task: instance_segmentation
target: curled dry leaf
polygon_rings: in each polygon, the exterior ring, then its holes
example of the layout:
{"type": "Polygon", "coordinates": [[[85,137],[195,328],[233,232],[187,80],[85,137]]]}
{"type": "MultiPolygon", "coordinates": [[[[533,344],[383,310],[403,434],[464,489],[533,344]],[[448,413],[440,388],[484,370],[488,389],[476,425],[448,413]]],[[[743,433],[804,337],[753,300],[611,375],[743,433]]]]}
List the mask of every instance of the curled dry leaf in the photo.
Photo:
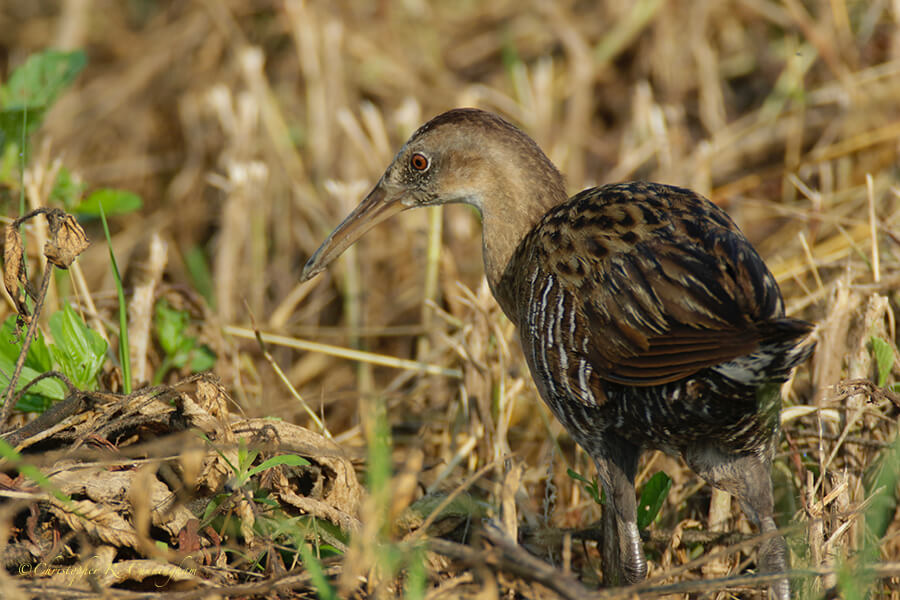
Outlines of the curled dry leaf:
{"type": "Polygon", "coordinates": [[[318,476],[324,479],[321,483],[321,495],[318,499],[349,515],[357,515],[362,495],[362,491],[351,462],[345,455],[344,450],[333,441],[300,426],[284,422],[260,418],[234,422],[233,429],[238,435],[244,435],[261,442],[262,447],[282,453],[288,452],[308,458],[316,464],[322,467],[318,476]]]}
{"type": "Polygon", "coordinates": [[[185,553],[190,553],[199,551],[203,546],[203,541],[199,535],[199,530],[200,520],[192,517],[178,533],[178,543],[177,547],[180,552],[185,553]]]}
{"type": "Polygon", "coordinates": [[[44,254],[50,263],[62,269],[67,269],[82,252],[89,246],[90,242],[82,228],[74,217],[61,211],[51,211],[47,216],[50,223],[51,236],[44,247],[44,254]]]}
{"type": "Polygon", "coordinates": [[[7,291],[15,303],[16,309],[20,316],[24,317],[29,314],[25,302],[25,296],[21,291],[22,286],[28,291],[28,283],[24,265],[24,250],[22,240],[17,227],[14,223],[6,226],[4,252],[4,284],[7,291]]]}
{"type": "Polygon", "coordinates": [[[50,495],[48,499],[50,503],[50,510],[73,531],[82,531],[95,538],[118,547],[127,546],[133,549],[138,549],[138,541],[136,533],[131,524],[117,512],[107,507],[88,500],[64,502],[50,495]]]}
{"type": "Polygon", "coordinates": [[[21,318],[26,319],[30,314],[25,302],[25,294],[36,301],[37,295],[34,288],[28,279],[25,267],[24,246],[19,228],[22,224],[40,214],[45,214],[49,224],[50,237],[44,247],[44,253],[50,264],[66,270],[74,261],[90,244],[84,231],[73,216],[55,208],[39,208],[17,219],[6,227],[4,247],[4,285],[15,304],[17,311],[21,318]],[[23,288],[26,294],[20,293],[23,288]]]}
{"type": "Polygon", "coordinates": [[[228,407],[228,395],[226,390],[217,379],[209,378],[204,378],[197,381],[196,392],[197,401],[200,407],[212,416],[223,420],[229,414],[228,407]]]}
{"type": "Polygon", "coordinates": [[[177,505],[175,496],[166,485],[154,477],[140,479],[137,471],[112,471],[100,467],[87,469],[81,468],[62,471],[49,478],[62,492],[71,496],[85,496],[100,505],[107,505],[112,511],[116,507],[127,506],[129,501],[128,491],[140,486],[142,496],[146,497],[150,510],[151,523],[173,535],[177,534],[194,515],[185,506],[177,505]]]}
{"type": "Polygon", "coordinates": [[[256,513],[252,504],[245,496],[238,496],[233,506],[234,512],[238,518],[241,536],[248,545],[252,548],[258,546],[260,539],[255,530],[256,518],[256,513]]]}

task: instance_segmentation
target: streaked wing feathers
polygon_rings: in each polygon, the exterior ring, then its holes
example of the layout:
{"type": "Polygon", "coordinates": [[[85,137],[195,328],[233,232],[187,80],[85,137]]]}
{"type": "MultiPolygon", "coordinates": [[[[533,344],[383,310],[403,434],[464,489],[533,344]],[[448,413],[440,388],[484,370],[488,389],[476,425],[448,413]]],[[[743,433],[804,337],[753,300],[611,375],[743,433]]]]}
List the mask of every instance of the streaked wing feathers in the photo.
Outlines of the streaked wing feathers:
{"type": "Polygon", "coordinates": [[[589,189],[549,213],[536,230],[539,239],[534,255],[560,284],[577,308],[577,329],[587,333],[587,344],[569,344],[585,353],[604,380],[635,386],[653,386],[685,378],[703,369],[754,352],[767,337],[766,322],[783,318],[783,306],[777,285],[761,259],[724,212],[693,192],[667,186],[635,184],[589,189]],[[570,260],[573,254],[581,263],[570,260]]]}

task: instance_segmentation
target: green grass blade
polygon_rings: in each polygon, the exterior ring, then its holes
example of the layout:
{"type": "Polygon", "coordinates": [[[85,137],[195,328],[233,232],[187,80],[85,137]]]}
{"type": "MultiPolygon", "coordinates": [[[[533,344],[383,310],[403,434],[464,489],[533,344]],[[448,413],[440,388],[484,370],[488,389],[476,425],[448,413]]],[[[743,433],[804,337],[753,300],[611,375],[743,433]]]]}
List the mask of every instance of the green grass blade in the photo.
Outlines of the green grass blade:
{"type": "Polygon", "coordinates": [[[313,553],[311,547],[307,544],[301,544],[299,548],[304,566],[310,574],[313,585],[316,589],[319,600],[339,600],[336,592],[328,581],[320,561],[313,553]]]}
{"type": "Polygon", "coordinates": [[[260,464],[252,468],[248,472],[248,478],[263,471],[278,465],[299,466],[309,466],[310,462],[306,459],[300,456],[294,455],[280,455],[269,459],[260,464]]]}
{"type": "Polygon", "coordinates": [[[108,247],[117,291],[119,314],[119,357],[122,371],[124,392],[129,395],[132,390],[132,385],[130,369],[130,358],[127,323],[127,309],[122,282],[111,242],[111,237],[102,204],[101,202],[98,207],[108,247]]]}

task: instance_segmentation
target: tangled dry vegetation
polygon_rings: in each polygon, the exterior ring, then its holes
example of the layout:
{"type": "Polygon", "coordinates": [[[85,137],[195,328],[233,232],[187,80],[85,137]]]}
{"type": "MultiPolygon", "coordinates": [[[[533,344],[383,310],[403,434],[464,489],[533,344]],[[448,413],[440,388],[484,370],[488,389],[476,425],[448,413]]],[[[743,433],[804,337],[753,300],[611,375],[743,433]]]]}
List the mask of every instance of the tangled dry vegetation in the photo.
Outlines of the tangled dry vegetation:
{"type": "MultiPolygon", "coordinates": [[[[218,357],[210,375],[172,369],[159,384],[125,395],[117,359],[117,302],[109,255],[97,220],[82,222],[94,244],[49,285],[39,323],[68,300],[112,346],[97,392],[71,391],[59,407],[4,438],[19,454],[4,454],[0,484],[4,597],[170,596],[492,598],[761,597],[751,529],[737,506],[710,490],[679,462],[660,454],[645,455],[637,487],[661,469],[674,480],[659,517],[646,533],[651,578],[638,589],[598,591],[597,504],[567,469],[591,478],[593,468],[536,396],[510,323],[501,314],[482,278],[479,221],[462,206],[414,211],[372,231],[326,275],[298,285],[301,266],[326,234],[361,198],[417,124],[450,106],[473,105],[501,112],[531,134],[566,175],[570,191],[605,182],[642,178],[692,187],[727,209],[764,256],[784,291],[789,314],[817,322],[818,351],[787,386],[782,440],[774,471],[779,516],[791,544],[799,596],[900,597],[900,520],[896,511],[900,364],[895,324],[900,271],[900,4],[886,0],[813,2],[786,0],[459,3],[268,0],[164,2],[11,0],[0,5],[0,78],[42,48],[85,48],[89,65],[46,117],[21,177],[7,177],[0,190],[5,225],[17,216],[21,191],[30,209],[49,205],[61,165],[88,186],[131,189],[144,199],[142,211],[111,218],[112,246],[126,280],[132,376],[139,387],[151,381],[166,356],[152,332],[157,299],[191,314],[192,333],[218,357]],[[873,339],[889,349],[877,361],[873,339]]],[[[39,223],[24,228],[28,273],[42,273],[36,252],[49,236],[39,223]]],[[[32,417],[14,413],[4,427],[15,430],[32,417]]],[[[7,295],[0,317],[16,310],[7,295]]]]}

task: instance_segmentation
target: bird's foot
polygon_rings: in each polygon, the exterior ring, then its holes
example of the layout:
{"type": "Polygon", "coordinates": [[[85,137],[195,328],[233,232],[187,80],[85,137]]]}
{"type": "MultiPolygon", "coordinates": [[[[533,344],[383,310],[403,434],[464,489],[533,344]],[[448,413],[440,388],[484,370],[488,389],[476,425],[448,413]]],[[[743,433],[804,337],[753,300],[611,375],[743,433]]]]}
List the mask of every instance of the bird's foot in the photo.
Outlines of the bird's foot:
{"type": "MultiPolygon", "coordinates": [[[[788,549],[783,536],[778,535],[767,540],[761,544],[758,553],[759,568],[761,572],[773,573],[786,572],[790,566],[788,549]]],[[[770,587],[770,597],[776,600],[790,600],[790,581],[785,578],[773,582],[770,587]]]]}
{"type": "Polygon", "coordinates": [[[646,578],[648,569],[647,563],[643,551],[642,544],[636,523],[623,523],[622,531],[620,537],[623,576],[626,584],[632,584],[640,582],[646,578]]]}

